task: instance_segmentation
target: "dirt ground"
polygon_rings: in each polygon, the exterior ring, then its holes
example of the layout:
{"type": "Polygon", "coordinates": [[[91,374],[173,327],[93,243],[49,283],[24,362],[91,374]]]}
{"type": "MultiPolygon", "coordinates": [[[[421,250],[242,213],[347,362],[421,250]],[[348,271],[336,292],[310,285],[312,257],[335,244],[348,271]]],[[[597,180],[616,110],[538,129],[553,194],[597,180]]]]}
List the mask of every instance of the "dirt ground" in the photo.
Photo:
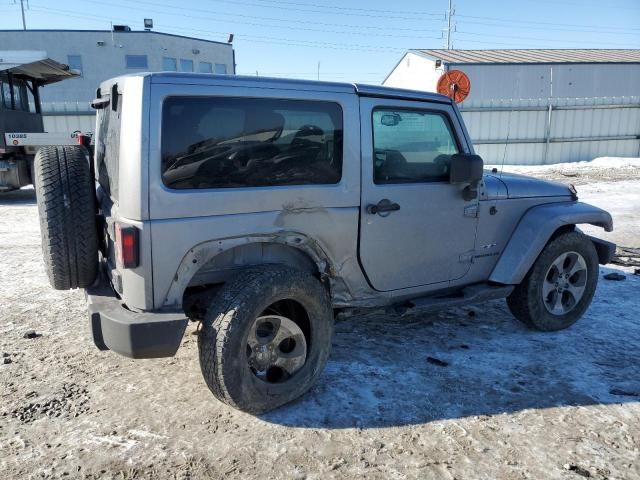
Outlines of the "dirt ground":
{"type": "MultiPolygon", "coordinates": [[[[258,418],[241,413],[216,402],[201,378],[197,358],[195,328],[190,325],[176,358],[134,361],[109,352],[97,352],[89,337],[86,310],[82,291],[60,292],[52,290],[46,281],[40,255],[37,211],[32,191],[24,190],[0,196],[0,417],[0,479],[57,478],[250,479],[254,478],[491,479],[640,479],[640,278],[629,268],[603,268],[601,272],[620,271],[627,276],[623,282],[600,280],[594,303],[584,318],[570,329],[552,334],[529,331],[511,317],[503,301],[428,315],[401,317],[373,313],[337,322],[331,359],[318,384],[297,402],[258,418]],[[36,338],[23,338],[33,328],[36,338]]],[[[611,210],[618,229],[608,237],[626,246],[640,247],[640,175],[610,175],[602,171],[578,188],[582,199],[611,210]]]]}

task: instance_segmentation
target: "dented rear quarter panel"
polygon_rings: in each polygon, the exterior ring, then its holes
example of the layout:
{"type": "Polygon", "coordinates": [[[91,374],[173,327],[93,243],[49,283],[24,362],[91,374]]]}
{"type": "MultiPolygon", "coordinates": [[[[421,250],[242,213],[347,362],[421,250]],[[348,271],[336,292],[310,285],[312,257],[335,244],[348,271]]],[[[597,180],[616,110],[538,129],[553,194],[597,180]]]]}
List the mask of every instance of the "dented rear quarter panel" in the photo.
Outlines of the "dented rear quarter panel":
{"type": "MultiPolygon", "coordinates": [[[[195,254],[205,256],[214,251],[220,252],[244,242],[287,242],[287,237],[297,234],[304,240],[294,247],[304,250],[308,248],[323,252],[332,268],[344,269],[342,276],[350,278],[358,274],[357,261],[358,222],[360,199],[360,125],[358,96],[345,88],[331,87],[325,91],[314,88],[306,90],[298,85],[293,88],[267,88],[253,84],[230,84],[212,79],[208,84],[200,81],[196,84],[151,83],[149,153],[149,208],[152,235],[154,302],[156,308],[181,301],[176,292],[187,285],[198,261],[189,268],[184,267],[186,257],[195,254]],[[165,99],[170,96],[237,97],[252,97],[335,102],[341,106],[343,114],[344,141],[342,178],[336,185],[314,185],[186,190],[171,190],[163,184],[161,176],[161,134],[162,106],[165,99]]],[[[356,282],[365,281],[357,277],[356,282]]]]}

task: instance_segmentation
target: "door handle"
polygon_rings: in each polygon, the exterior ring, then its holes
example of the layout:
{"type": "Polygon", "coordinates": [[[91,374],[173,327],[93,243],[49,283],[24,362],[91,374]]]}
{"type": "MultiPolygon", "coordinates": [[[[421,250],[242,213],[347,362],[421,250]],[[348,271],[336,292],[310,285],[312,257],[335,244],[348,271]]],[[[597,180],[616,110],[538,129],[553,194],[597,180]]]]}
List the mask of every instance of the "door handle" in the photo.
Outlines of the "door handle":
{"type": "Polygon", "coordinates": [[[376,204],[371,204],[367,205],[366,209],[367,213],[375,215],[386,216],[391,212],[400,210],[400,205],[391,201],[387,199],[382,199],[376,204]],[[385,213],[387,215],[381,215],[385,213]]]}

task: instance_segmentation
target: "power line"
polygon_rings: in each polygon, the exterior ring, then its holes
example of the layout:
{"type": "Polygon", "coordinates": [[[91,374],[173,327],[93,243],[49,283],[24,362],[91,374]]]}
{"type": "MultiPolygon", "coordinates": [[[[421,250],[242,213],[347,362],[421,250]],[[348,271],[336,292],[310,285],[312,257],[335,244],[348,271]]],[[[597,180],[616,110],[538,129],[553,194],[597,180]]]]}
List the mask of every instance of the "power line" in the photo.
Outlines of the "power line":
{"type": "MultiPolygon", "coordinates": [[[[391,53],[404,52],[408,48],[392,47],[379,47],[370,45],[350,44],[297,40],[292,40],[288,38],[283,38],[236,33],[236,39],[241,40],[274,44],[305,47],[315,47],[332,49],[337,50],[347,50],[370,51],[391,53]]],[[[104,20],[106,18],[86,14],[82,15],[77,13],[63,10],[40,7],[34,7],[33,10],[73,18],[87,18],[104,20]]],[[[168,31],[174,30],[188,33],[199,32],[209,35],[213,33],[226,36],[229,32],[222,32],[190,28],[188,29],[171,26],[166,26],[168,31]]],[[[164,25],[157,25],[158,29],[164,27],[164,25]]],[[[117,21],[127,22],[127,20],[121,19],[117,21]]]]}
{"type": "Polygon", "coordinates": [[[545,3],[560,4],[577,6],[582,7],[586,7],[606,9],[606,10],[617,9],[633,10],[637,11],[639,9],[636,7],[632,7],[616,5],[617,6],[610,5],[608,1],[606,5],[601,2],[594,3],[578,2],[572,2],[553,0],[537,0],[538,3],[545,3]]]}
{"type": "MultiPolygon", "coordinates": [[[[427,16],[433,16],[442,18],[442,14],[432,13],[425,13],[411,12],[410,16],[406,16],[391,14],[384,14],[378,15],[371,13],[360,13],[341,10],[339,15],[344,15],[360,17],[364,17],[388,19],[410,20],[414,21],[418,20],[423,21],[420,17],[427,16]]],[[[330,8],[331,11],[318,10],[319,5],[311,9],[304,8],[288,7],[287,10],[294,11],[299,11],[307,13],[311,13],[330,14],[334,13],[335,7],[320,7],[323,8],[330,8]]],[[[241,5],[252,6],[262,8],[268,8],[266,5],[242,0],[217,0],[218,3],[225,3],[235,5],[241,5]]],[[[374,11],[367,9],[358,9],[366,12],[369,11],[374,11]]],[[[275,4],[283,3],[285,2],[278,2],[275,4]]]]}
{"type": "MultiPolygon", "coordinates": [[[[271,25],[263,23],[238,20],[234,20],[234,23],[262,27],[283,29],[288,31],[295,30],[323,33],[330,33],[348,35],[371,36],[371,32],[357,32],[353,31],[318,29],[291,25],[291,20],[288,20],[289,25],[271,25]]],[[[172,12],[157,12],[192,19],[207,20],[220,23],[227,22],[217,17],[225,15],[234,17],[238,16],[242,17],[261,18],[257,17],[239,14],[225,14],[219,13],[214,17],[197,16],[184,13],[172,12]]],[[[418,38],[427,39],[439,39],[439,37],[408,35],[378,33],[375,35],[391,38],[409,38],[414,39],[418,38]]],[[[107,3],[96,0],[83,0],[86,2],[102,5],[114,6],[114,3],[107,3]]],[[[125,8],[146,12],[148,9],[136,7],[128,5],[115,5],[125,8]]],[[[137,3],[155,6],[158,4],[150,2],[138,1],[137,3]]],[[[279,21],[285,21],[280,19],[273,19],[279,21]]],[[[311,22],[301,22],[304,23],[313,23],[311,22]]],[[[39,8],[48,8],[40,6],[39,8]]],[[[324,24],[328,26],[333,24],[324,24]]]]}
{"type": "MultiPolygon", "coordinates": [[[[288,23],[287,28],[291,28],[292,20],[287,18],[270,17],[233,13],[221,12],[216,10],[212,10],[196,8],[190,8],[189,11],[207,13],[214,15],[217,17],[221,16],[236,17],[283,22],[288,23]]],[[[314,20],[304,20],[296,19],[295,24],[299,23],[315,25],[321,25],[335,27],[359,28],[380,30],[380,25],[359,25],[339,23],[333,23],[321,22],[314,20]]],[[[184,8],[180,7],[142,0],[139,0],[135,3],[142,4],[151,6],[178,10],[184,13],[184,8]]],[[[424,32],[424,28],[407,28],[393,26],[394,31],[398,30],[419,33],[424,32]]],[[[113,2],[106,3],[94,0],[85,0],[91,3],[96,3],[109,6],[114,6],[113,2]]],[[[204,18],[204,17],[185,14],[182,15],[191,18],[204,18]]],[[[121,5],[126,8],[131,8],[129,4],[121,5]]],[[[428,20],[426,21],[436,22],[440,20],[428,20]]],[[[175,13],[171,12],[172,16],[175,13]]]]}
{"type": "MultiPolygon", "coordinates": [[[[334,50],[363,51],[390,53],[404,52],[408,49],[399,47],[382,47],[370,45],[334,43],[300,40],[294,40],[287,38],[246,34],[240,32],[236,34],[238,40],[254,43],[263,43],[286,46],[290,46],[308,48],[322,48],[334,50]]],[[[62,16],[76,18],[87,18],[104,20],[104,17],[86,14],[82,15],[75,12],[56,9],[51,9],[40,7],[34,7],[33,10],[47,12],[62,16]]],[[[213,34],[218,34],[221,38],[226,38],[227,32],[207,30],[191,28],[187,29],[173,26],[166,26],[167,32],[173,30],[190,34],[194,32],[199,32],[209,36],[213,34]]],[[[460,41],[466,44],[480,44],[504,46],[514,46],[513,42],[508,43],[491,41],[475,41],[460,37],[460,41]]],[[[474,32],[457,32],[464,35],[467,34],[484,36],[486,35],[474,32]]],[[[529,44],[521,44],[522,48],[533,47],[529,44]]],[[[126,22],[129,20],[121,18],[117,20],[126,22]]],[[[159,24],[156,27],[161,28],[166,27],[159,24]]],[[[542,39],[535,39],[539,41],[547,41],[542,39]]],[[[498,35],[493,38],[500,38],[498,35]]]]}
{"type": "MultiPolygon", "coordinates": [[[[619,30],[615,31],[594,30],[576,29],[568,27],[561,27],[521,25],[515,25],[519,29],[531,30],[544,32],[551,31],[556,31],[570,33],[592,33],[602,35],[632,35],[637,36],[639,32],[632,32],[619,30]]],[[[461,23],[464,25],[477,25],[488,26],[494,28],[507,28],[511,30],[514,26],[512,25],[496,23],[489,23],[481,21],[472,21],[463,19],[461,23]]]]}
{"type": "MultiPolygon", "coordinates": [[[[318,4],[287,1],[277,1],[276,4],[278,5],[282,4],[304,6],[318,8],[325,8],[333,10],[346,10],[370,12],[400,14],[413,15],[411,16],[419,15],[437,16],[441,17],[443,15],[439,13],[429,13],[412,11],[390,10],[386,10],[366,8],[347,7],[341,6],[318,4]]],[[[269,0],[256,0],[258,1],[268,3],[275,3],[269,0]]]]}
{"type": "MultiPolygon", "coordinates": [[[[549,38],[531,37],[524,36],[502,35],[503,34],[497,35],[489,34],[478,32],[472,32],[457,30],[456,33],[458,34],[476,36],[495,38],[515,39],[524,40],[533,40],[542,42],[567,43],[572,43],[580,45],[586,44],[605,45],[619,45],[619,42],[583,41],[585,40],[570,40],[549,38]]],[[[509,43],[501,43],[505,45],[509,43]]]]}
{"type": "MultiPolygon", "coordinates": [[[[310,6],[335,10],[353,10],[369,12],[390,13],[404,13],[412,15],[411,18],[397,17],[404,20],[416,20],[416,18],[424,15],[432,17],[436,17],[443,18],[441,13],[433,13],[386,10],[366,9],[351,7],[345,7],[325,6],[317,4],[308,4],[299,2],[279,1],[275,4],[286,4],[310,6]]],[[[619,30],[619,26],[609,26],[542,22],[508,19],[493,17],[466,15],[459,15],[460,17],[482,19],[490,20],[500,22],[528,24],[533,24],[572,27],[586,27],[600,29],[604,28],[607,29],[619,30]]],[[[239,0],[218,0],[218,2],[234,4],[241,4],[264,7],[266,6],[239,0]]],[[[215,11],[191,8],[191,10],[198,11],[202,11],[218,15],[221,12],[215,11]]],[[[136,2],[166,7],[177,8],[168,5],[148,2],[136,2]]],[[[382,17],[386,19],[391,18],[395,18],[387,15],[375,16],[377,15],[368,14],[364,16],[382,17]]],[[[333,13],[331,12],[318,12],[311,10],[298,9],[298,11],[321,13],[333,13]]],[[[266,3],[274,3],[269,0],[253,0],[266,3]]],[[[447,20],[447,13],[443,16],[447,20]]],[[[632,29],[640,31],[640,28],[632,29]]],[[[409,30],[415,31],[414,28],[409,30]]],[[[456,15],[454,10],[453,15],[456,15]]],[[[397,27],[392,28],[397,29],[397,27]]]]}
{"type": "MultiPolygon", "coordinates": [[[[406,51],[408,49],[397,47],[356,44],[335,43],[312,41],[287,38],[264,36],[249,34],[237,33],[238,40],[259,43],[269,43],[279,45],[316,48],[325,48],[337,50],[347,50],[381,52],[390,53],[406,51]]],[[[105,17],[86,14],[82,15],[75,11],[37,7],[32,7],[35,10],[57,15],[75,18],[90,18],[104,21],[105,17]]],[[[497,38],[512,38],[522,40],[533,40],[537,42],[561,42],[565,40],[555,40],[555,39],[505,35],[494,35],[468,31],[458,31],[462,35],[479,36],[497,38]]],[[[222,38],[226,38],[228,31],[224,32],[191,28],[185,29],[172,25],[166,27],[168,31],[175,30],[193,34],[193,32],[201,32],[206,35],[217,34],[222,38]]],[[[491,41],[478,41],[460,38],[466,44],[504,45],[514,47],[513,42],[508,43],[491,41]]],[[[586,42],[594,44],[603,44],[603,42],[586,42]]],[[[190,18],[204,18],[206,17],[186,16],[190,18]]],[[[95,3],[103,4],[94,0],[86,0],[95,3]]],[[[573,43],[567,39],[566,43],[573,43]]],[[[586,43],[581,41],[574,41],[580,43],[586,43]]],[[[327,30],[321,30],[323,34],[327,30]]],[[[427,37],[436,39],[439,37],[427,37]]],[[[260,25],[266,27],[270,25],[260,25]]]]}
{"type": "MultiPolygon", "coordinates": [[[[459,16],[463,18],[468,18],[485,20],[489,20],[495,22],[507,23],[510,25],[514,23],[529,25],[540,25],[546,27],[551,26],[555,26],[575,28],[584,28],[584,31],[592,31],[600,29],[607,29],[616,31],[620,30],[619,26],[594,25],[580,24],[555,23],[551,22],[544,22],[528,20],[518,20],[495,17],[476,16],[460,14],[459,16]]],[[[640,31],[640,28],[630,28],[624,30],[633,30],[640,31]]]]}

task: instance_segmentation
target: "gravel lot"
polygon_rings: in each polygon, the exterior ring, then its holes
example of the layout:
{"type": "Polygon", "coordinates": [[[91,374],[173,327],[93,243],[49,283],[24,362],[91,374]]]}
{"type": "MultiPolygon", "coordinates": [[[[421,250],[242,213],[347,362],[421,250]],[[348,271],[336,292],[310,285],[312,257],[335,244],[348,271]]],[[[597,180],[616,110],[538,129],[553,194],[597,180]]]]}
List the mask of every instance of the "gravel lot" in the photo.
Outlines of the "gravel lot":
{"type": "MultiPolygon", "coordinates": [[[[215,401],[201,378],[197,358],[195,328],[190,326],[176,358],[135,361],[94,348],[89,337],[84,299],[81,291],[57,292],[48,287],[40,257],[37,212],[32,190],[24,190],[0,196],[0,390],[0,476],[4,479],[47,478],[180,478],[301,478],[576,479],[640,479],[640,278],[629,268],[604,268],[601,272],[617,271],[627,274],[623,282],[601,280],[594,303],[583,319],[566,331],[548,334],[527,330],[513,319],[502,301],[430,315],[399,317],[373,313],[337,322],[332,357],[318,385],[298,402],[257,418],[233,410],[215,401]],[[23,338],[30,328],[36,331],[36,338],[23,338]]],[[[598,171],[580,176],[580,198],[613,211],[616,231],[608,236],[622,245],[640,247],[640,174],[633,168],[622,175],[598,171]]],[[[540,168],[540,176],[563,177],[540,168]]]]}

